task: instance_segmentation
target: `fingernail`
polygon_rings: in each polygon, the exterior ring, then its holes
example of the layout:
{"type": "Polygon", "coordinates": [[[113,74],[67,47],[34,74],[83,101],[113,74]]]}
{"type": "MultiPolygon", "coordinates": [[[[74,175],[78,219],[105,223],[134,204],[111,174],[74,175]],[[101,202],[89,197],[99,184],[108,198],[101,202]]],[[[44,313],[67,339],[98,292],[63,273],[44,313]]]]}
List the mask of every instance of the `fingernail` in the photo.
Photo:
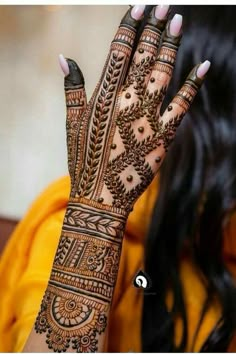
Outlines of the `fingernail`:
{"type": "Polygon", "coordinates": [[[205,61],[198,67],[197,72],[197,77],[202,78],[203,78],[209,69],[211,65],[211,62],[208,60],[205,61]]]}
{"type": "Polygon", "coordinates": [[[65,76],[69,74],[69,68],[68,64],[66,60],[62,54],[60,54],[59,57],[59,62],[62,70],[65,76]]]}
{"type": "Polygon", "coordinates": [[[169,5],[158,5],[155,10],[155,16],[156,18],[161,20],[165,18],[167,14],[169,9],[169,5]]]}
{"type": "Polygon", "coordinates": [[[136,19],[134,20],[139,20],[142,16],[144,12],[145,6],[146,5],[136,5],[132,8],[131,13],[132,18],[136,19]]]}
{"type": "Polygon", "coordinates": [[[177,37],[180,33],[180,32],[182,25],[183,19],[182,15],[178,14],[175,14],[173,18],[170,23],[170,34],[177,37]]]}

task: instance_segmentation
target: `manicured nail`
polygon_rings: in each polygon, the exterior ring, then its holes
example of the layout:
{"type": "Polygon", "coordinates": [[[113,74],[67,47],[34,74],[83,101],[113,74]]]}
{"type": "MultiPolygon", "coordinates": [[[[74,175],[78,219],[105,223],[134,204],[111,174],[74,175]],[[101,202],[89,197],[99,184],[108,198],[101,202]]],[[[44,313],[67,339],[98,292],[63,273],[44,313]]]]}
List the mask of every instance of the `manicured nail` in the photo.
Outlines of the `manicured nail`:
{"type": "Polygon", "coordinates": [[[133,19],[138,20],[142,17],[143,13],[144,13],[145,5],[136,5],[132,8],[131,13],[131,15],[133,19]]]}
{"type": "Polygon", "coordinates": [[[211,62],[208,60],[205,61],[198,67],[197,72],[197,77],[202,78],[203,78],[208,71],[211,65],[211,62]]]}
{"type": "Polygon", "coordinates": [[[155,16],[156,18],[161,20],[165,18],[167,14],[169,9],[169,5],[158,5],[155,10],[155,16]]]}
{"type": "Polygon", "coordinates": [[[176,37],[179,35],[181,30],[183,19],[182,15],[178,14],[175,14],[173,18],[170,23],[170,34],[176,37]]]}
{"type": "Polygon", "coordinates": [[[66,60],[62,54],[60,54],[59,57],[59,62],[62,70],[65,76],[69,74],[69,68],[68,64],[66,60]]]}

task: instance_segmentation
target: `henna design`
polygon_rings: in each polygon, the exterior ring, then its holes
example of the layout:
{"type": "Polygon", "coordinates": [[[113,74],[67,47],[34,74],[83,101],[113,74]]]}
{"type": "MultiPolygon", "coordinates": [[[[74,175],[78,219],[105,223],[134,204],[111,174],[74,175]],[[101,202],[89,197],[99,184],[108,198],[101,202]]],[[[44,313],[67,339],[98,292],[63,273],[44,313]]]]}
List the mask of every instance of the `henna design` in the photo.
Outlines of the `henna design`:
{"type": "Polygon", "coordinates": [[[107,211],[103,214],[100,210],[96,211],[95,209],[88,206],[84,207],[84,206],[73,203],[69,203],[67,209],[65,216],[64,223],[64,230],[77,230],[77,226],[82,229],[89,230],[98,236],[102,236],[108,238],[112,238],[121,239],[125,225],[125,221],[124,217],[118,215],[107,211]]]}
{"type": "Polygon", "coordinates": [[[95,308],[94,303],[82,297],[72,293],[55,288],[53,286],[49,285],[42,302],[40,311],[36,320],[35,327],[36,333],[46,333],[46,343],[48,344],[48,348],[53,350],[55,352],[66,352],[70,347],[78,352],[93,352],[97,351],[97,334],[100,334],[106,330],[107,318],[102,310],[98,308],[95,308]]]}
{"type": "Polygon", "coordinates": [[[79,194],[82,196],[87,196],[91,193],[98,170],[101,163],[101,157],[103,145],[104,138],[106,131],[109,127],[107,123],[112,105],[112,101],[116,92],[118,80],[123,63],[124,59],[124,55],[119,55],[113,52],[108,67],[108,72],[105,77],[102,86],[98,95],[97,102],[92,113],[92,121],[93,125],[90,131],[90,138],[88,144],[88,156],[86,162],[86,167],[82,176],[81,181],[79,185],[79,194]]]}
{"type": "Polygon", "coordinates": [[[173,103],[176,103],[183,108],[183,112],[185,113],[189,108],[193,99],[193,98],[196,94],[199,87],[190,80],[188,81],[186,81],[184,85],[175,97],[173,101],[173,103]]]}
{"type": "Polygon", "coordinates": [[[175,134],[176,130],[202,82],[196,76],[196,68],[190,75],[181,89],[168,107],[164,115],[160,117],[160,110],[172,72],[180,39],[171,37],[167,24],[162,46],[157,56],[157,51],[161,35],[166,23],[155,18],[153,9],[142,34],[128,73],[127,71],[134,42],[138,22],[131,18],[130,9],[123,19],[112,43],[100,80],[87,106],[82,74],[76,63],[69,59],[70,73],[65,80],[67,115],[67,129],[68,163],[71,180],[71,194],[65,215],[60,239],[48,284],[35,325],[35,331],[44,335],[48,348],[56,352],[71,350],[78,352],[96,352],[99,347],[99,336],[105,331],[107,324],[107,317],[117,276],[124,230],[127,218],[135,202],[151,182],[175,134]]]}
{"type": "Polygon", "coordinates": [[[164,124],[163,121],[160,121],[158,125],[159,126],[159,130],[160,138],[162,139],[162,143],[165,150],[167,152],[169,146],[173,140],[175,136],[176,131],[182,120],[184,115],[184,113],[177,115],[169,120],[169,121],[164,124]]]}
{"type": "Polygon", "coordinates": [[[65,217],[62,233],[56,254],[48,286],[35,325],[36,333],[46,333],[48,348],[58,352],[66,351],[69,347],[79,352],[92,352],[97,351],[97,335],[103,333],[106,327],[107,319],[106,313],[110,304],[118,270],[122,238],[125,221],[125,217],[121,215],[116,215],[112,212],[105,213],[94,208],[90,205],[79,205],[75,203],[69,203],[65,217]]]}
{"type": "Polygon", "coordinates": [[[135,56],[132,62],[130,70],[125,83],[122,90],[126,91],[129,87],[135,83],[134,88],[135,92],[137,96],[142,96],[144,92],[144,85],[145,77],[149,74],[150,74],[155,61],[155,57],[153,56],[148,56],[144,58],[139,62],[136,62],[135,56]]]}
{"type": "MultiPolygon", "coordinates": [[[[67,138],[68,156],[68,167],[70,175],[73,178],[75,171],[76,151],[82,151],[81,144],[83,144],[83,140],[78,140],[78,131],[83,128],[83,121],[78,120],[78,116],[81,116],[84,110],[86,100],[84,90],[82,86],[77,86],[72,89],[67,88],[66,91],[67,120],[66,121],[67,138]]],[[[81,156],[80,161],[84,158],[81,156]]]]}
{"type": "Polygon", "coordinates": [[[146,26],[141,36],[138,48],[139,53],[148,52],[153,56],[155,56],[157,52],[157,50],[161,35],[161,31],[160,31],[156,28],[150,26],[146,26]]]}

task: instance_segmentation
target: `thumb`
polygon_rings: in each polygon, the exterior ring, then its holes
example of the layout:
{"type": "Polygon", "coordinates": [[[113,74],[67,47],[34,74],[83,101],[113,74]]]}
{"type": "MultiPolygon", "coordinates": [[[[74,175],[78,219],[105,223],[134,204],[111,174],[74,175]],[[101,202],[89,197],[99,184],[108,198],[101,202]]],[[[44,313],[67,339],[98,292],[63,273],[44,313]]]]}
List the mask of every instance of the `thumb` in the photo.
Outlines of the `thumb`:
{"type": "Polygon", "coordinates": [[[75,61],[71,59],[65,59],[62,53],[59,57],[59,62],[62,70],[65,76],[64,79],[64,83],[66,102],[66,125],[67,137],[68,159],[68,163],[69,171],[71,178],[73,184],[75,178],[76,152],[77,148],[77,144],[78,132],[82,123],[82,118],[83,114],[86,109],[87,105],[86,95],[84,87],[84,78],[82,73],[79,67],[75,61]]]}
{"type": "Polygon", "coordinates": [[[82,72],[79,67],[77,63],[73,60],[68,58],[65,59],[61,53],[59,56],[59,62],[62,70],[65,76],[64,79],[64,86],[66,98],[66,102],[67,108],[77,108],[79,111],[77,116],[81,116],[87,105],[86,94],[84,86],[84,78],[82,72]]]}
{"type": "Polygon", "coordinates": [[[73,60],[68,58],[65,59],[63,55],[61,53],[59,56],[59,62],[62,70],[65,76],[65,88],[71,88],[75,86],[79,86],[84,87],[84,78],[82,72],[79,67],[77,63],[73,60]]]}
{"type": "Polygon", "coordinates": [[[65,76],[65,88],[73,88],[73,86],[79,86],[84,87],[84,78],[82,72],[79,67],[77,63],[72,59],[68,58],[65,59],[63,55],[61,53],[59,56],[59,62],[61,69],[63,72],[65,76]]]}

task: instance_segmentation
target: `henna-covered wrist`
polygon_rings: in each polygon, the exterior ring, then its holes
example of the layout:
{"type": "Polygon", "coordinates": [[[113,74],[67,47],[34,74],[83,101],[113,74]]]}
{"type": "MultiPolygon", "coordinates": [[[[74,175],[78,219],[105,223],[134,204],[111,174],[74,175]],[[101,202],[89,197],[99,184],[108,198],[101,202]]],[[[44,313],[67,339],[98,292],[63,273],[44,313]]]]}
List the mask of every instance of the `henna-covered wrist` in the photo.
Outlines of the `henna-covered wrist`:
{"type": "Polygon", "coordinates": [[[70,348],[80,352],[93,352],[97,350],[98,335],[106,329],[107,315],[111,301],[118,271],[123,236],[126,220],[126,215],[119,214],[111,208],[105,208],[98,204],[87,200],[86,204],[70,201],[66,211],[60,240],[54,261],[49,282],[35,325],[36,333],[46,333],[48,348],[58,352],[65,351],[70,348]]]}

